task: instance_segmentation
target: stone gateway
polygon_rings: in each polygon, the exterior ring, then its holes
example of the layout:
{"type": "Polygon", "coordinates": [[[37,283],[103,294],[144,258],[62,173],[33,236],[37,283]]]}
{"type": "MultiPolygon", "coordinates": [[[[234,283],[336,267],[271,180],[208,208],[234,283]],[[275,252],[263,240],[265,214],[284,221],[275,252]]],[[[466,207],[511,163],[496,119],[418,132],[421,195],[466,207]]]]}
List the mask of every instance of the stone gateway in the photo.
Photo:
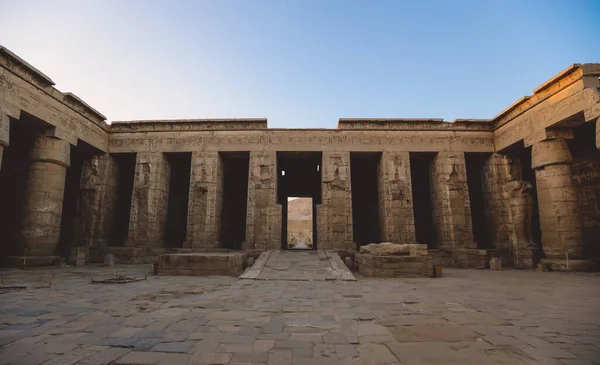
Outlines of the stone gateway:
{"type": "Polygon", "coordinates": [[[187,260],[187,253],[227,251],[255,252],[288,248],[288,197],[310,198],[312,223],[306,223],[312,249],[356,251],[369,243],[420,244],[447,266],[476,267],[492,258],[501,258],[503,266],[533,267],[539,263],[554,269],[591,270],[600,256],[600,64],[574,64],[489,120],[459,119],[449,123],[439,119],[340,119],[336,129],[268,129],[267,119],[156,120],[107,122],[104,116],[73,94],[59,92],[50,78],[5,48],[0,49],[0,256],[6,265],[49,265],[66,259],[102,263],[107,256],[117,263],[154,262],[161,253],[174,252],[187,260]]]}

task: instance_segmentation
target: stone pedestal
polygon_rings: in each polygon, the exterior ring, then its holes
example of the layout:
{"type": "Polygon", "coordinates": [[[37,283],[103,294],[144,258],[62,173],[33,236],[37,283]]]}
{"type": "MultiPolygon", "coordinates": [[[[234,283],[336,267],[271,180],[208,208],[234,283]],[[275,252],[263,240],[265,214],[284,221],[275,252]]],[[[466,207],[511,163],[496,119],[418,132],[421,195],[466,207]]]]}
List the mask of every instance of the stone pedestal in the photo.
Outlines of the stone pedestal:
{"type": "Polygon", "coordinates": [[[431,168],[431,186],[434,228],[436,235],[436,240],[441,250],[452,251],[462,249],[477,249],[473,237],[469,195],[468,188],[464,152],[439,152],[433,161],[431,168]]]}
{"type": "Polygon", "coordinates": [[[532,147],[532,168],[535,169],[540,220],[542,235],[542,248],[547,259],[564,260],[567,253],[572,260],[581,259],[583,252],[583,220],[578,195],[573,185],[571,167],[572,158],[566,141],[562,139],[553,139],[535,143],[532,147]]]}
{"type": "Polygon", "coordinates": [[[168,206],[170,175],[170,166],[165,156],[162,152],[137,153],[129,229],[129,238],[125,245],[129,246],[162,247],[164,243],[168,206]]]}
{"type": "Polygon", "coordinates": [[[381,240],[386,242],[401,243],[416,243],[414,220],[414,215],[410,167],[410,157],[408,152],[401,152],[383,151],[378,169],[379,193],[379,211],[381,226],[381,240]]]}
{"type": "Polygon", "coordinates": [[[70,146],[68,142],[51,137],[39,136],[35,140],[31,156],[32,160],[29,175],[26,186],[22,219],[18,239],[20,254],[27,256],[30,265],[36,260],[42,262],[52,262],[56,260],[55,254],[59,243],[63,201],[66,173],[67,168],[70,164],[70,146]]]}

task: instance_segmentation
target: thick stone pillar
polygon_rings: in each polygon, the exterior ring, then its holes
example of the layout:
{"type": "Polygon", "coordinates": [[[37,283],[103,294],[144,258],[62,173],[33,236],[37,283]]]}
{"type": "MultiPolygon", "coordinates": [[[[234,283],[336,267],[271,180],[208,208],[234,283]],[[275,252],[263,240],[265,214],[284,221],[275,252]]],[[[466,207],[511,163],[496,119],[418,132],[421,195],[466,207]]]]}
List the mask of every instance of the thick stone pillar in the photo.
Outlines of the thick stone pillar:
{"type": "Polygon", "coordinates": [[[410,157],[408,152],[391,152],[387,151],[382,153],[378,169],[379,201],[379,211],[381,231],[381,240],[396,243],[416,243],[412,189],[410,167],[410,157]]]}
{"type": "Polygon", "coordinates": [[[352,200],[351,191],[350,152],[324,151],[322,157],[322,204],[317,206],[317,247],[320,249],[344,249],[355,250],[356,246],[353,239],[352,200]]]}
{"type": "Polygon", "coordinates": [[[79,247],[100,247],[108,245],[108,237],[111,231],[116,211],[116,204],[118,184],[118,168],[113,158],[107,153],[94,155],[89,159],[84,160],[82,169],[80,197],[80,225],[79,230],[81,234],[80,240],[78,244],[79,247]]]}
{"type": "Polygon", "coordinates": [[[187,237],[184,247],[193,248],[215,248],[219,247],[219,239],[221,211],[222,177],[222,165],[218,152],[193,152],[191,162],[188,214],[187,237]]]}
{"type": "Polygon", "coordinates": [[[4,148],[8,147],[10,134],[9,131],[10,124],[8,115],[1,111],[0,112],[0,170],[2,166],[2,161],[4,148]]]}
{"type": "Polygon", "coordinates": [[[531,182],[522,180],[519,163],[508,156],[498,153],[493,153],[486,161],[483,168],[483,193],[485,201],[485,215],[490,227],[489,237],[491,245],[490,249],[493,255],[502,257],[505,265],[515,264],[521,266],[532,267],[533,263],[532,256],[536,245],[533,241],[532,227],[533,197],[534,192],[531,182]]]}
{"type": "Polygon", "coordinates": [[[46,265],[54,263],[59,257],[55,256],[60,237],[60,229],[65,185],[66,171],[70,164],[70,146],[68,142],[56,138],[45,136],[38,136],[35,140],[31,155],[31,162],[28,179],[26,184],[22,219],[18,236],[18,245],[20,254],[27,256],[27,265],[46,265]]]}
{"type": "Polygon", "coordinates": [[[277,175],[276,152],[272,151],[263,151],[259,152],[250,152],[249,167],[248,190],[246,227],[246,239],[243,245],[243,249],[255,249],[259,250],[280,249],[282,240],[281,234],[282,224],[282,208],[281,204],[277,204],[277,175]]]}
{"type": "Polygon", "coordinates": [[[534,143],[532,147],[532,168],[535,170],[540,221],[542,233],[542,248],[547,259],[558,261],[566,260],[567,252],[572,265],[578,264],[573,260],[581,259],[583,252],[583,219],[578,195],[573,185],[571,167],[572,157],[565,139],[553,139],[534,143]]]}
{"type": "Polygon", "coordinates": [[[168,207],[170,175],[170,166],[163,152],[145,152],[137,153],[129,229],[129,238],[125,245],[130,246],[142,246],[152,248],[159,248],[164,246],[166,224],[168,207]]]}
{"type": "Polygon", "coordinates": [[[473,238],[470,205],[464,153],[460,152],[439,152],[432,162],[431,170],[432,199],[434,228],[436,232],[436,239],[440,249],[446,250],[465,249],[475,249],[476,245],[473,238]]]}

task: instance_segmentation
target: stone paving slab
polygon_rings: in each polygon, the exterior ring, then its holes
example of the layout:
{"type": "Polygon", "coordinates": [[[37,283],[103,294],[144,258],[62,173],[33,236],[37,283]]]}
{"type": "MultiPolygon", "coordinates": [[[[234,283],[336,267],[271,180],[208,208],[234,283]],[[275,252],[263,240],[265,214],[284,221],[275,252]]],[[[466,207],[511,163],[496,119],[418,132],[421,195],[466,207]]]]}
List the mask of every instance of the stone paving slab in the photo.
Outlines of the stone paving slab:
{"type": "Polygon", "coordinates": [[[352,273],[346,266],[341,259],[338,254],[332,251],[316,250],[277,250],[262,253],[253,266],[247,269],[240,277],[240,279],[267,280],[308,281],[323,281],[330,280],[355,281],[356,279],[352,273]]]}
{"type": "MultiPolygon", "coordinates": [[[[0,294],[0,364],[80,365],[85,364],[277,364],[301,364],[409,364],[598,364],[600,357],[600,274],[544,273],[518,270],[498,272],[474,270],[445,270],[445,277],[437,279],[384,279],[362,278],[357,281],[329,281],[239,280],[229,277],[162,277],[148,276],[148,280],[122,285],[90,285],[90,278],[114,275],[115,271],[134,276],[149,274],[149,266],[55,268],[6,271],[11,281],[36,282],[52,271],[55,277],[52,287],[14,291],[0,294]]],[[[286,265],[296,261],[296,256],[288,256],[286,265]]]]}

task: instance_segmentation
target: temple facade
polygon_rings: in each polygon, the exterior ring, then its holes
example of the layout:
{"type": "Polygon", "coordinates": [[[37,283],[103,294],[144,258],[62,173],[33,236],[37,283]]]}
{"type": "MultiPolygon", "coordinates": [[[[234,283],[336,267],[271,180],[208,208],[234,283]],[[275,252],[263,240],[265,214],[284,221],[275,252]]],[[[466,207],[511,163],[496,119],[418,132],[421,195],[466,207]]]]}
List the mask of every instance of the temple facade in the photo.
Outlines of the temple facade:
{"type": "Polygon", "coordinates": [[[313,249],[353,250],[372,242],[421,243],[440,255],[448,266],[475,267],[482,255],[500,256],[515,265],[530,267],[539,262],[572,270],[591,270],[598,261],[600,249],[600,64],[573,64],[490,120],[459,119],[449,123],[439,119],[340,119],[336,129],[269,129],[266,119],[107,121],[104,116],[73,94],[58,91],[47,76],[5,48],[0,48],[0,257],[5,264],[49,265],[84,251],[90,263],[101,259],[105,253],[113,253],[118,262],[150,262],[158,253],[221,250],[262,250],[286,248],[287,236],[286,209],[289,197],[313,198],[313,249]]]}

